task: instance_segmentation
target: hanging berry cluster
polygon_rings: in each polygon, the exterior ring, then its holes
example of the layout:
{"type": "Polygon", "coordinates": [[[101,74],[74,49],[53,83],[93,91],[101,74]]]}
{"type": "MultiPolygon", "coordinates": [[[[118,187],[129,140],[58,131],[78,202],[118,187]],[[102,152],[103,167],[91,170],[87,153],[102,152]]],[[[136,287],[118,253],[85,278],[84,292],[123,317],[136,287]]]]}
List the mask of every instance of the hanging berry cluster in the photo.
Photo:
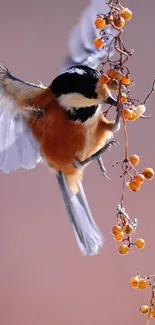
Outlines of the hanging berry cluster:
{"type": "MultiPolygon", "coordinates": [[[[129,155],[128,148],[128,142],[127,123],[135,121],[139,118],[149,118],[143,114],[146,112],[146,103],[154,90],[155,84],[154,80],[152,89],[143,102],[136,99],[132,99],[130,93],[130,87],[134,84],[130,75],[130,71],[126,65],[127,60],[133,55],[133,51],[128,51],[125,46],[122,39],[123,29],[125,23],[131,19],[133,15],[131,10],[122,6],[118,0],[110,0],[108,4],[109,8],[109,12],[106,14],[98,14],[94,24],[99,31],[99,36],[94,41],[94,45],[98,48],[104,47],[106,40],[106,33],[105,29],[106,25],[110,25],[117,31],[117,35],[115,34],[112,39],[109,46],[109,52],[105,61],[101,63],[100,77],[99,80],[101,85],[106,85],[111,90],[117,92],[117,109],[119,109],[121,118],[122,118],[124,127],[125,145],[125,156],[123,160],[115,162],[113,166],[121,163],[122,173],[120,176],[122,178],[123,186],[120,208],[123,209],[124,196],[126,187],[130,189],[131,191],[136,192],[140,189],[145,180],[151,180],[154,176],[153,168],[147,167],[143,171],[135,169],[140,162],[140,157],[135,154],[129,155]],[[109,58],[109,55],[112,43],[114,44],[115,52],[115,57],[118,56],[118,58],[113,60],[109,58]]],[[[120,241],[126,240],[126,232],[123,230],[126,225],[123,212],[120,209],[119,213],[120,219],[117,214],[117,229],[121,229],[120,233],[114,234],[115,240],[120,241]],[[124,224],[120,225],[120,220],[123,220],[124,224]]],[[[129,249],[132,244],[130,238],[128,238],[128,245],[123,244],[119,248],[120,254],[125,255],[128,253],[129,249]]],[[[104,113],[107,115],[110,108],[104,113]]]]}
{"type": "MultiPolygon", "coordinates": [[[[155,89],[155,79],[153,83],[152,89],[143,101],[131,98],[130,89],[134,84],[129,69],[126,65],[128,59],[133,55],[133,51],[128,51],[125,46],[122,39],[123,29],[127,21],[131,20],[133,15],[131,10],[122,6],[118,0],[111,0],[108,2],[109,10],[108,14],[98,14],[94,23],[95,28],[99,30],[99,35],[94,41],[94,46],[99,49],[99,50],[105,46],[107,40],[106,29],[106,25],[111,25],[113,29],[117,31],[113,37],[109,45],[109,52],[105,61],[101,62],[100,79],[99,77],[100,84],[108,87],[112,91],[116,91],[117,104],[117,108],[123,121],[125,144],[125,156],[123,160],[115,162],[113,166],[121,164],[122,172],[120,176],[122,180],[123,190],[122,189],[121,203],[117,205],[116,223],[111,230],[114,240],[121,243],[118,248],[119,254],[124,256],[128,254],[132,246],[141,249],[145,247],[145,241],[141,237],[133,241],[132,238],[137,228],[137,219],[131,220],[129,216],[125,211],[123,205],[124,201],[125,187],[134,192],[137,192],[145,182],[147,180],[152,180],[154,177],[154,170],[150,167],[148,167],[143,170],[137,170],[137,166],[139,166],[141,158],[137,155],[128,152],[128,136],[127,127],[128,123],[136,121],[139,118],[149,118],[149,116],[144,116],[146,109],[146,103],[155,89]],[[110,57],[110,51],[113,44],[115,51],[115,58],[113,61],[110,57]]],[[[152,288],[152,293],[150,306],[142,305],[139,311],[143,314],[148,314],[148,323],[150,318],[155,318],[155,276],[141,278],[139,274],[131,279],[130,284],[133,288],[146,289],[149,284],[152,288]]],[[[107,115],[111,106],[104,114],[107,115]]]]}
{"type": "Polygon", "coordinates": [[[117,207],[117,224],[113,226],[113,227],[111,230],[114,240],[118,242],[123,242],[118,248],[118,250],[119,254],[123,255],[127,255],[129,253],[131,246],[135,246],[137,248],[142,249],[144,246],[145,248],[145,240],[141,238],[137,238],[133,243],[132,238],[132,237],[136,230],[137,226],[137,219],[134,219],[133,223],[130,218],[126,212],[124,211],[126,210],[119,205],[117,207]]]}
{"type": "Polygon", "coordinates": [[[155,275],[152,275],[147,277],[145,276],[141,278],[140,274],[138,272],[137,275],[135,277],[131,278],[130,283],[131,287],[135,289],[139,289],[143,290],[148,288],[150,285],[151,289],[151,296],[149,306],[147,305],[142,305],[139,310],[142,313],[140,314],[146,315],[148,316],[147,321],[147,325],[149,325],[150,318],[155,319],[155,275]]]}

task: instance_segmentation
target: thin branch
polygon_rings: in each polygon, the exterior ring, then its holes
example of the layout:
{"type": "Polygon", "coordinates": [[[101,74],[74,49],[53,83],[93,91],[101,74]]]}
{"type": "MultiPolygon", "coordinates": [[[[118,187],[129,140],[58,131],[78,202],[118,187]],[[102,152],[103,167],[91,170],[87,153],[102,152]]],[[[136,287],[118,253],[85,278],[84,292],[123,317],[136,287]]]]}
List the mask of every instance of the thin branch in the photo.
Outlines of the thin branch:
{"type": "Polygon", "coordinates": [[[146,103],[152,94],[155,90],[155,79],[154,79],[151,91],[149,93],[143,102],[144,105],[146,105],[146,103]]]}

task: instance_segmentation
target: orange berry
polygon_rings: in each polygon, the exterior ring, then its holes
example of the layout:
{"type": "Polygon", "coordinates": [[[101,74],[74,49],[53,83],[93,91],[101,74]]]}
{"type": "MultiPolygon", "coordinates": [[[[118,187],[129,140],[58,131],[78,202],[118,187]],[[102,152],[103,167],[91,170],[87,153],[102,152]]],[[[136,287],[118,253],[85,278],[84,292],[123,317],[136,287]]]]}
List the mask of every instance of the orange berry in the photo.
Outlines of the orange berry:
{"type": "Polygon", "coordinates": [[[133,180],[129,182],[129,186],[130,190],[134,191],[135,192],[139,190],[140,190],[141,186],[141,184],[139,184],[134,180],[133,180]]]}
{"type": "Polygon", "coordinates": [[[132,288],[138,288],[139,282],[139,278],[137,277],[133,277],[132,279],[131,277],[130,284],[132,288]]]}
{"type": "Polygon", "coordinates": [[[131,118],[132,116],[132,111],[129,109],[123,109],[121,116],[122,114],[122,118],[123,116],[125,120],[127,120],[131,118]]]}
{"type": "Polygon", "coordinates": [[[145,178],[143,174],[137,174],[134,176],[134,180],[139,184],[142,184],[144,182],[145,178]]]}
{"type": "Polygon", "coordinates": [[[145,179],[150,180],[154,177],[154,172],[152,168],[145,168],[143,172],[143,174],[145,178],[145,179]]]}
{"type": "Polygon", "coordinates": [[[110,80],[112,81],[108,82],[108,87],[112,90],[118,90],[119,88],[119,82],[116,80],[110,80]]]}
{"type": "Polygon", "coordinates": [[[130,79],[129,75],[124,75],[121,80],[121,83],[125,85],[129,85],[131,83],[131,79],[130,79]]]}
{"type": "Polygon", "coordinates": [[[106,73],[106,74],[109,78],[113,79],[115,74],[115,70],[113,69],[109,69],[106,73]]]}
{"type": "Polygon", "coordinates": [[[113,71],[115,71],[114,74],[114,78],[119,81],[122,79],[123,75],[121,71],[115,70],[113,71]]]}
{"type": "Polygon", "coordinates": [[[127,255],[129,252],[130,249],[127,245],[123,244],[125,245],[120,245],[118,248],[118,250],[119,254],[123,255],[127,255]]]}
{"type": "Polygon", "coordinates": [[[123,238],[124,240],[124,236],[123,232],[118,233],[120,234],[114,235],[114,239],[117,241],[121,241],[123,238]]]}
{"type": "Polygon", "coordinates": [[[127,100],[127,98],[126,94],[122,93],[121,97],[119,99],[120,104],[121,103],[125,103],[127,100]]]}
{"type": "Polygon", "coordinates": [[[105,19],[104,19],[101,17],[97,17],[94,24],[96,25],[94,26],[98,29],[103,29],[105,27],[106,23],[105,19]]]}
{"type": "Polygon", "coordinates": [[[132,11],[127,8],[123,8],[122,13],[121,11],[121,16],[126,20],[130,20],[132,17],[133,16],[132,11]]]}
{"type": "Polygon", "coordinates": [[[112,230],[113,235],[117,235],[121,233],[122,229],[120,226],[116,225],[112,228],[111,232],[112,230]]]}
{"type": "Polygon", "coordinates": [[[96,48],[100,48],[104,46],[105,42],[104,44],[104,40],[103,42],[100,38],[97,38],[94,40],[94,44],[96,48]]]}
{"type": "Polygon", "coordinates": [[[114,23],[116,27],[120,28],[124,27],[125,23],[125,22],[124,18],[120,16],[121,17],[115,18],[114,23]]]}
{"type": "Polygon", "coordinates": [[[139,238],[137,238],[135,242],[135,245],[136,247],[141,249],[144,248],[145,244],[145,241],[143,239],[139,238]]]}
{"type": "Polygon", "coordinates": [[[130,156],[129,161],[134,165],[138,165],[140,161],[140,159],[138,155],[134,154],[135,155],[130,156]]]}
{"type": "Polygon", "coordinates": [[[139,279],[138,288],[142,290],[146,289],[148,286],[148,282],[144,279],[139,279]]]}
{"type": "Polygon", "coordinates": [[[154,312],[151,308],[150,313],[150,317],[154,319],[155,319],[155,310],[154,312]]]}
{"type": "Polygon", "coordinates": [[[102,84],[104,84],[110,81],[110,80],[106,74],[102,74],[99,78],[99,82],[102,84]]]}
{"type": "Polygon", "coordinates": [[[132,115],[131,116],[129,119],[131,121],[135,121],[137,119],[137,115],[136,112],[131,110],[132,115]]]}
{"type": "Polygon", "coordinates": [[[147,314],[149,311],[149,307],[145,305],[142,305],[140,308],[140,312],[143,314],[147,314]]]}
{"type": "Polygon", "coordinates": [[[153,309],[152,311],[152,307],[150,311],[150,316],[151,318],[155,318],[155,311],[153,309]]]}
{"type": "Polygon", "coordinates": [[[123,233],[124,231],[127,235],[131,234],[132,230],[133,232],[133,227],[131,225],[127,224],[123,227],[123,233]]]}

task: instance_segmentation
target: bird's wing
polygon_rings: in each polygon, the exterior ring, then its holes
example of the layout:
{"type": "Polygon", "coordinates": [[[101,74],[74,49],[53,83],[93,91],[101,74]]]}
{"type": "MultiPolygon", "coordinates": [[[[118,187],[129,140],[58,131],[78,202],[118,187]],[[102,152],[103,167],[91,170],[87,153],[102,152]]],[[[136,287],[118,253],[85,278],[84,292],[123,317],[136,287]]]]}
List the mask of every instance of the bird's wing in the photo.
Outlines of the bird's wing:
{"type": "Polygon", "coordinates": [[[97,14],[103,13],[104,14],[108,13],[109,9],[108,5],[107,5],[105,0],[91,0],[91,4],[83,11],[80,17],[78,24],[74,26],[69,36],[68,44],[69,52],[68,57],[64,59],[63,65],[63,69],[69,68],[69,66],[81,64],[91,66],[89,67],[96,68],[101,61],[107,57],[109,52],[109,58],[114,54],[114,46],[111,42],[112,38],[116,35],[117,31],[113,27],[109,25],[105,27],[105,31],[107,39],[104,48],[100,49],[96,49],[93,42],[98,35],[98,31],[99,30],[95,29],[94,23],[97,14]]]}
{"type": "Polygon", "coordinates": [[[41,85],[37,85],[22,81],[16,78],[11,75],[7,68],[0,64],[0,168],[3,172],[8,173],[20,167],[27,169],[34,168],[41,159],[39,147],[39,143],[35,140],[29,127],[27,126],[26,121],[30,110],[34,108],[33,105],[33,100],[38,94],[44,90],[44,87],[41,85]]]}

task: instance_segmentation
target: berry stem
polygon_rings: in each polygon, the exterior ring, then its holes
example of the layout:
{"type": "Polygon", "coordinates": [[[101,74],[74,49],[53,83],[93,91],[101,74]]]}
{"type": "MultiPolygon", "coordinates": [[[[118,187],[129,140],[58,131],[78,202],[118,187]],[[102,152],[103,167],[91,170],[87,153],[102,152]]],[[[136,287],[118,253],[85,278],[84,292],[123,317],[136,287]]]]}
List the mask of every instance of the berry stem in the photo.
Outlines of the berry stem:
{"type": "Polygon", "coordinates": [[[126,174],[127,173],[123,173],[123,186],[121,200],[121,209],[123,206],[124,201],[125,189],[126,175],[126,174]]]}
{"type": "Polygon", "coordinates": [[[127,122],[123,117],[124,129],[125,143],[125,160],[128,161],[128,139],[127,126],[127,122]]]}

